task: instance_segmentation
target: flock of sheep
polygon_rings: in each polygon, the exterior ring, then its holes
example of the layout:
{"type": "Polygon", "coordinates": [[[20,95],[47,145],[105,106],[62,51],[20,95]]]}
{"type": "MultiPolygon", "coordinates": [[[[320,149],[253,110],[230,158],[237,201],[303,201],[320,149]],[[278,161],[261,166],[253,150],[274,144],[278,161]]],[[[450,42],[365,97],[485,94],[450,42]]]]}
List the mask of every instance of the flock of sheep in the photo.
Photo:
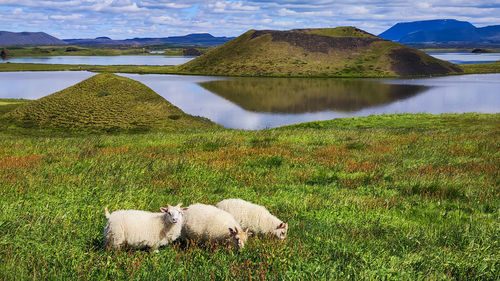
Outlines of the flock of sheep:
{"type": "Polygon", "coordinates": [[[119,249],[123,245],[136,248],[150,247],[153,251],[157,251],[159,247],[167,244],[179,238],[185,238],[202,241],[227,241],[241,250],[251,233],[270,233],[282,240],[287,236],[288,225],[273,215],[264,207],[239,199],[226,199],[214,206],[197,203],[181,209],[181,202],[176,206],[166,205],[166,209],[162,206],[159,213],[136,210],[119,210],[110,214],[106,207],[105,214],[108,220],[104,232],[104,238],[106,246],[119,249]]]}

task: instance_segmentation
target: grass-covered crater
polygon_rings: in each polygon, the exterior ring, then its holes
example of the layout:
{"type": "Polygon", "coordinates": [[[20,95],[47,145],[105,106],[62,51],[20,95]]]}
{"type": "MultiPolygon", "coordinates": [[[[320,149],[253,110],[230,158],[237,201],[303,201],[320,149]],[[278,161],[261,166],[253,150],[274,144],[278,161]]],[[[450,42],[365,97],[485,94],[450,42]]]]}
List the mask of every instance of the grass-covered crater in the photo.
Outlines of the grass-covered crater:
{"type": "Polygon", "coordinates": [[[213,123],[186,114],[149,88],[139,82],[112,74],[98,74],[73,86],[18,107],[2,116],[7,125],[13,127],[51,129],[61,130],[103,132],[120,131],[176,130],[212,127],[213,123]]]}
{"type": "Polygon", "coordinates": [[[251,30],[193,60],[178,67],[181,72],[215,75],[272,76],[289,76],[356,77],[389,77],[439,75],[459,73],[463,71],[459,66],[432,57],[419,50],[377,37],[354,27],[339,27],[324,29],[301,29],[285,31],[269,30],[251,30]]]}

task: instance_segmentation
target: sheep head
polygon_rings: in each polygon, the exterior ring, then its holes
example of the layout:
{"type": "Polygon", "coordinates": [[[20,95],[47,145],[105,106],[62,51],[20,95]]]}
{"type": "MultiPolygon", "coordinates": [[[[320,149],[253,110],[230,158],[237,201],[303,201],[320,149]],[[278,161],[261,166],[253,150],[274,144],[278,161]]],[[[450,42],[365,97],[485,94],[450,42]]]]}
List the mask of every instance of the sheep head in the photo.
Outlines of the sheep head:
{"type": "Polygon", "coordinates": [[[181,208],[182,203],[177,204],[179,205],[173,206],[167,204],[166,207],[161,207],[160,210],[161,212],[165,213],[165,220],[169,223],[173,224],[177,223],[182,222],[183,214],[184,211],[188,209],[187,207],[185,208],[181,208]]]}
{"type": "Polygon", "coordinates": [[[281,222],[276,228],[274,231],[275,236],[282,240],[284,240],[286,237],[288,228],[288,224],[286,223],[281,222]]]}
{"type": "Polygon", "coordinates": [[[230,241],[233,245],[237,246],[239,250],[243,249],[245,244],[248,239],[248,237],[253,234],[248,230],[244,231],[240,228],[237,226],[233,227],[235,228],[229,228],[230,236],[230,241]]]}

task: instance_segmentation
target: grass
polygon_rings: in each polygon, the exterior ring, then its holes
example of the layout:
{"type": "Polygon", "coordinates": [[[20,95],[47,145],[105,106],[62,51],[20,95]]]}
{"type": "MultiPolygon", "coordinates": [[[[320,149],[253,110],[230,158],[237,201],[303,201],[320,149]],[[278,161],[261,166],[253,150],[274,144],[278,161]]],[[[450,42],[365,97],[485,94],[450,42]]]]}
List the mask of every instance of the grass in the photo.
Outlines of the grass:
{"type": "Polygon", "coordinates": [[[120,48],[107,46],[99,47],[68,46],[67,46],[38,46],[34,47],[22,47],[6,48],[7,52],[9,58],[14,57],[44,56],[106,56],[129,55],[183,55],[183,48],[169,48],[158,46],[153,46],[152,49],[165,51],[165,53],[158,54],[156,53],[149,53],[149,48],[139,47],[121,46],[120,48]]]}
{"type": "Polygon", "coordinates": [[[176,66],[169,65],[161,66],[137,65],[79,65],[57,64],[46,64],[24,63],[0,63],[0,72],[25,71],[87,71],[109,73],[126,73],[149,74],[180,74],[176,66]]]}
{"type": "Polygon", "coordinates": [[[18,107],[28,103],[32,101],[31,100],[21,99],[0,99],[0,116],[1,116],[6,113],[13,110],[18,107]]]}
{"type": "Polygon", "coordinates": [[[369,37],[373,38],[377,37],[357,28],[349,26],[345,26],[347,27],[327,28],[315,29],[311,29],[311,30],[307,32],[311,34],[316,34],[328,36],[333,37],[369,37]]]}
{"type": "Polygon", "coordinates": [[[195,280],[248,279],[303,280],[362,279],[497,280],[499,275],[500,181],[499,152],[500,114],[408,115],[404,114],[345,119],[309,123],[256,132],[204,129],[194,131],[152,132],[139,134],[39,136],[0,131],[0,279],[72,279],[195,280]],[[217,246],[177,243],[164,247],[156,254],[145,251],[107,251],[100,246],[105,220],[103,209],[106,204],[112,210],[133,208],[154,211],[165,204],[202,202],[212,204],[229,197],[240,197],[263,205],[290,225],[288,240],[281,242],[262,236],[252,238],[241,253],[217,246]]]}
{"type": "Polygon", "coordinates": [[[464,73],[469,74],[479,74],[496,73],[500,73],[500,61],[496,61],[498,62],[488,63],[474,64],[470,64],[462,65],[463,70],[464,68],[464,73]]]}
{"type": "Polygon", "coordinates": [[[186,114],[150,89],[139,82],[112,74],[98,74],[71,87],[16,108],[2,116],[9,129],[25,128],[32,129],[69,130],[73,131],[102,132],[164,130],[175,130],[200,128],[214,126],[212,122],[205,122],[186,114]]]}

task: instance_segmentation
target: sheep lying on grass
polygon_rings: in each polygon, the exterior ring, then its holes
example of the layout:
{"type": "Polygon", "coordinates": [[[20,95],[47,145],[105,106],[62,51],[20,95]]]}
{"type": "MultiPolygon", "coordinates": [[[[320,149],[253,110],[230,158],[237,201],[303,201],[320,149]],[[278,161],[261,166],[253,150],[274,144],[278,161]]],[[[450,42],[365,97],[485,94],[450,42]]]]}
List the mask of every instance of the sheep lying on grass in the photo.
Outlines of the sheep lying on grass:
{"type": "Polygon", "coordinates": [[[198,239],[202,241],[229,241],[232,245],[236,246],[240,249],[242,249],[249,236],[249,231],[244,232],[232,215],[222,210],[210,205],[195,203],[197,204],[190,205],[184,215],[184,224],[182,230],[182,236],[191,239],[198,239]]]}
{"type": "Polygon", "coordinates": [[[269,212],[265,207],[248,202],[241,199],[225,199],[217,204],[216,207],[230,213],[241,226],[248,231],[249,230],[255,233],[271,233],[282,240],[286,238],[288,228],[288,224],[283,222],[269,212]]]}
{"type": "Polygon", "coordinates": [[[137,248],[150,247],[153,251],[157,251],[158,247],[168,244],[175,240],[180,236],[183,222],[183,212],[188,208],[181,208],[181,202],[176,206],[171,206],[167,204],[167,208],[160,208],[161,213],[153,213],[145,211],[135,210],[119,210],[110,214],[106,206],[105,211],[105,215],[108,220],[104,234],[105,242],[106,246],[110,246],[119,249],[125,243],[131,247],[137,248]]]}

